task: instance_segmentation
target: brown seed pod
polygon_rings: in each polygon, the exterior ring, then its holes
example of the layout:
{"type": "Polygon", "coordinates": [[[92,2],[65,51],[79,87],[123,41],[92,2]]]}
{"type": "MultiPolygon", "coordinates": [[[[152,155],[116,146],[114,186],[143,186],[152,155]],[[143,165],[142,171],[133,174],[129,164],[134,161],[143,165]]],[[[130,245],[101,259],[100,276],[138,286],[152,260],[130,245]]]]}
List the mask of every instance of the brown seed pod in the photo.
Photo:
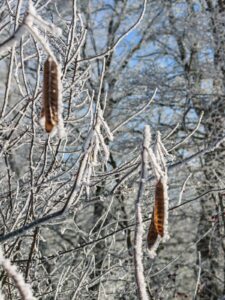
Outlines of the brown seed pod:
{"type": "Polygon", "coordinates": [[[43,100],[41,114],[41,122],[47,133],[51,133],[55,126],[57,126],[59,121],[59,104],[61,100],[61,84],[60,71],[57,63],[49,56],[45,62],[44,65],[43,88],[43,100]]]}
{"type": "Polygon", "coordinates": [[[154,222],[156,229],[157,233],[162,237],[164,236],[164,217],[165,213],[164,200],[164,188],[162,183],[160,179],[159,180],[156,185],[155,193],[155,197],[154,214],[154,222]]]}
{"type": "Polygon", "coordinates": [[[161,179],[159,179],[156,185],[155,190],[155,196],[154,207],[150,224],[147,237],[147,246],[150,252],[154,253],[153,258],[155,255],[155,250],[156,250],[158,246],[160,241],[159,236],[162,237],[164,236],[164,223],[165,213],[164,192],[164,187],[162,183],[161,179]]]}
{"type": "Polygon", "coordinates": [[[155,226],[154,219],[154,212],[153,210],[151,221],[148,232],[147,239],[147,246],[149,250],[153,247],[157,240],[158,234],[155,226]]]}

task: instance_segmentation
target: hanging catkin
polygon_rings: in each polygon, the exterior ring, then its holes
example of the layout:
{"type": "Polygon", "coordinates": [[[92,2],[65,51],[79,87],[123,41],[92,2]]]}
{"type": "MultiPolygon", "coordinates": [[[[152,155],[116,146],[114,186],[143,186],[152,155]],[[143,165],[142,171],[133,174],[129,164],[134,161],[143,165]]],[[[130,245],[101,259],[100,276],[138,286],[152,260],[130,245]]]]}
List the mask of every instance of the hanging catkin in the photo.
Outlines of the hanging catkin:
{"type": "Polygon", "coordinates": [[[154,152],[150,147],[147,149],[149,162],[151,163],[152,170],[157,180],[155,187],[155,193],[154,206],[150,225],[147,237],[147,243],[150,257],[153,258],[156,256],[156,251],[161,241],[165,242],[169,239],[168,226],[168,216],[169,206],[168,199],[169,201],[168,192],[168,179],[167,172],[166,157],[170,156],[162,142],[161,138],[161,134],[158,132],[157,134],[156,143],[154,147],[154,152]]]}
{"type": "Polygon", "coordinates": [[[156,229],[157,233],[162,237],[164,236],[164,217],[165,213],[164,202],[164,188],[160,178],[156,185],[155,191],[155,195],[154,214],[154,222],[156,229]]]}
{"type": "Polygon", "coordinates": [[[154,246],[157,240],[158,234],[155,224],[154,219],[154,209],[153,211],[151,221],[148,232],[147,239],[147,245],[149,250],[154,246]]]}
{"type": "Polygon", "coordinates": [[[49,56],[45,62],[44,65],[43,88],[43,99],[40,122],[43,127],[47,133],[53,133],[55,128],[58,126],[62,118],[61,116],[62,110],[62,99],[61,78],[61,74],[59,66],[57,62],[53,58],[49,56]]]}
{"type": "Polygon", "coordinates": [[[165,211],[166,207],[165,203],[166,199],[164,191],[165,187],[161,179],[162,178],[160,178],[157,183],[155,189],[155,196],[154,207],[150,224],[147,237],[147,246],[149,251],[150,257],[154,258],[156,254],[156,251],[162,238],[165,237],[167,240],[167,232],[165,232],[166,228],[165,227],[167,221],[166,219],[167,215],[165,211]]]}

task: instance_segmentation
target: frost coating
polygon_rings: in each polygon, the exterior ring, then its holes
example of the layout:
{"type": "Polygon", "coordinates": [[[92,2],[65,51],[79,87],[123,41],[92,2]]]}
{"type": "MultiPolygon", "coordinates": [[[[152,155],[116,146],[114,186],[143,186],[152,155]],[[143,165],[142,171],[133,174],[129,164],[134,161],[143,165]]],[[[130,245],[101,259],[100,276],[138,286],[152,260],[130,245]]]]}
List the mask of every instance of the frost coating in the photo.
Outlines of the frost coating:
{"type": "MultiPolygon", "coordinates": [[[[8,275],[10,277],[13,279],[22,299],[23,300],[33,300],[37,299],[33,297],[32,292],[32,291],[29,285],[25,283],[23,276],[17,271],[16,267],[11,264],[9,260],[4,257],[3,254],[1,247],[0,249],[0,264],[8,275]]],[[[3,299],[0,294],[1,299],[3,299]]]]}
{"type": "Polygon", "coordinates": [[[142,218],[141,205],[141,201],[144,191],[144,185],[147,174],[148,156],[147,149],[150,145],[151,136],[150,131],[150,127],[145,125],[144,136],[143,148],[142,155],[142,160],[141,179],[139,185],[138,193],[136,201],[135,209],[136,219],[135,233],[134,250],[134,256],[135,274],[138,294],[139,300],[147,300],[149,299],[146,288],[144,273],[144,269],[142,259],[143,261],[142,252],[143,254],[142,247],[143,225],[142,218]]]}
{"type": "Polygon", "coordinates": [[[102,133],[102,129],[106,131],[106,136],[109,140],[113,140],[113,136],[106,121],[103,118],[103,113],[102,111],[99,107],[95,115],[95,119],[93,123],[93,125],[88,134],[86,141],[84,145],[84,151],[87,157],[87,168],[84,175],[84,179],[85,183],[86,191],[87,196],[89,197],[90,187],[89,189],[90,183],[90,179],[93,171],[93,167],[99,165],[101,161],[106,164],[109,159],[110,155],[109,146],[105,143],[105,139],[102,133]]]}
{"type": "Polygon", "coordinates": [[[46,50],[50,50],[50,54],[52,52],[45,41],[44,40],[33,25],[35,23],[41,27],[42,29],[50,32],[55,35],[60,35],[62,30],[49,23],[43,20],[38,14],[32,2],[33,1],[29,1],[29,6],[27,12],[24,17],[23,22],[14,33],[13,35],[1,44],[0,45],[0,53],[5,51],[10,50],[11,47],[15,46],[19,43],[21,38],[29,32],[38,40],[41,42],[45,49],[46,50]]]}
{"type": "Polygon", "coordinates": [[[148,252],[150,257],[153,258],[156,256],[156,251],[161,241],[164,242],[169,239],[168,226],[168,211],[169,207],[168,200],[169,202],[168,193],[168,183],[167,185],[168,179],[167,172],[166,157],[170,156],[163,144],[161,140],[161,135],[158,131],[156,141],[154,147],[154,151],[150,148],[148,148],[148,156],[153,172],[155,175],[157,180],[156,189],[154,208],[152,217],[151,222],[149,228],[147,240],[148,242],[148,252]],[[159,189],[159,185],[161,186],[160,195],[158,194],[157,189],[159,189]]]}

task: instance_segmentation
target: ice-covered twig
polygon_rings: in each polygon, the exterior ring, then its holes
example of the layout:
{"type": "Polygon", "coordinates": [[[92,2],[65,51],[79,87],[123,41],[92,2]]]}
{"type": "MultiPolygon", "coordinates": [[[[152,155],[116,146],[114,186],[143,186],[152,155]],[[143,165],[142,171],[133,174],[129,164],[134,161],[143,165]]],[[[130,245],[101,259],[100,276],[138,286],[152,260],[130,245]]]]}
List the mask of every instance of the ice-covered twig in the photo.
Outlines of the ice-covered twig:
{"type": "Polygon", "coordinates": [[[92,158],[91,163],[96,164],[98,159],[98,156],[102,148],[104,155],[104,162],[107,162],[110,154],[108,146],[105,142],[105,140],[102,134],[101,129],[102,128],[104,129],[106,133],[109,140],[113,140],[113,136],[108,125],[104,119],[103,117],[103,113],[101,109],[102,108],[98,108],[96,114],[95,122],[92,129],[90,131],[86,140],[84,148],[88,149],[91,144],[92,146],[92,151],[91,149],[92,154],[92,158]]]}
{"type": "Polygon", "coordinates": [[[33,37],[40,42],[48,54],[54,58],[55,58],[50,48],[45,41],[38,32],[36,28],[34,28],[33,24],[35,23],[40,26],[43,30],[46,30],[50,32],[55,35],[60,35],[62,30],[49,23],[43,20],[37,13],[37,12],[34,7],[32,1],[29,1],[29,5],[28,10],[25,15],[22,23],[14,33],[13,35],[0,45],[0,53],[8,50],[13,46],[14,46],[21,41],[20,40],[26,33],[27,35],[27,31],[30,32],[33,37]]]}
{"type": "Polygon", "coordinates": [[[24,17],[24,21],[23,22],[14,33],[14,34],[1,44],[0,45],[0,53],[7,51],[12,47],[19,43],[21,38],[27,33],[26,26],[24,25],[27,25],[31,27],[33,23],[33,19],[28,14],[24,17]]]}
{"type": "MultiPolygon", "coordinates": [[[[82,184],[86,186],[87,196],[89,193],[89,181],[91,177],[92,173],[92,168],[98,164],[99,155],[102,149],[104,154],[103,161],[105,164],[108,160],[110,154],[108,146],[105,142],[104,138],[101,132],[101,127],[104,127],[107,133],[108,130],[108,135],[112,137],[109,127],[105,128],[106,127],[106,123],[103,118],[102,112],[99,107],[97,113],[95,114],[96,118],[93,122],[92,127],[89,132],[86,139],[84,146],[83,155],[82,155],[80,167],[78,173],[80,174],[78,179],[76,179],[77,183],[77,187],[74,190],[69,198],[73,199],[76,195],[76,191],[82,184]]],[[[64,206],[68,208],[73,200],[68,200],[68,203],[64,206]]]]}
{"type": "Polygon", "coordinates": [[[74,186],[64,206],[63,211],[69,208],[71,204],[77,195],[78,191],[80,190],[81,186],[86,184],[87,188],[87,194],[89,194],[89,188],[88,190],[89,181],[92,171],[92,167],[98,163],[98,156],[102,147],[104,154],[104,162],[106,162],[109,158],[110,153],[108,147],[105,142],[101,132],[102,121],[103,119],[102,113],[99,107],[96,114],[96,118],[93,125],[88,134],[86,141],[84,145],[84,149],[81,158],[78,174],[75,181],[74,186]]]}
{"type": "Polygon", "coordinates": [[[37,29],[28,25],[26,25],[26,28],[32,36],[33,36],[34,40],[38,41],[42,46],[49,56],[50,56],[56,61],[55,55],[54,54],[48,44],[45,40],[40,34],[37,29]]]}
{"type": "Polygon", "coordinates": [[[53,53],[48,44],[40,34],[37,30],[37,29],[32,26],[34,24],[32,23],[37,23],[37,25],[39,25],[41,29],[48,31],[55,35],[61,35],[61,29],[57,27],[53,24],[51,24],[45,21],[39,16],[32,3],[32,1],[30,1],[29,6],[28,15],[32,22],[25,23],[27,29],[31,34],[35,40],[39,41],[47,53],[56,61],[56,59],[53,53]]]}
{"type": "Polygon", "coordinates": [[[168,150],[170,151],[174,150],[187,141],[190,137],[194,135],[194,134],[198,129],[201,123],[202,119],[204,115],[204,111],[203,113],[202,111],[197,124],[193,131],[190,131],[192,132],[188,135],[180,142],[175,145],[170,149],[168,150]]]}
{"type": "Polygon", "coordinates": [[[180,192],[179,197],[177,204],[178,205],[180,205],[182,200],[182,197],[186,187],[186,185],[188,181],[192,175],[192,174],[191,172],[185,180],[182,187],[180,192]]]}
{"type": "Polygon", "coordinates": [[[150,126],[145,126],[144,134],[144,138],[142,154],[142,160],[141,179],[139,185],[138,193],[136,201],[135,209],[136,221],[135,231],[134,250],[134,256],[135,274],[137,287],[138,295],[139,300],[148,300],[149,298],[147,293],[144,275],[144,271],[142,259],[142,241],[143,229],[142,218],[141,205],[141,201],[144,191],[144,184],[147,177],[148,154],[147,150],[150,146],[151,135],[150,134],[150,126]]]}
{"type": "Polygon", "coordinates": [[[198,273],[197,277],[195,290],[194,293],[193,299],[197,299],[197,296],[200,284],[201,279],[202,265],[201,257],[201,253],[202,252],[198,251],[198,273]]]}
{"type": "Polygon", "coordinates": [[[4,257],[1,247],[0,250],[0,264],[8,275],[8,276],[12,278],[15,283],[16,286],[19,291],[22,300],[33,300],[37,299],[33,297],[32,291],[29,285],[25,283],[24,279],[22,275],[19,271],[17,271],[16,267],[11,264],[9,260],[4,257]]]}
{"type": "Polygon", "coordinates": [[[150,225],[147,238],[148,248],[150,257],[153,258],[156,256],[156,251],[159,245],[161,240],[165,241],[169,238],[168,229],[168,194],[168,187],[167,183],[168,179],[167,174],[167,168],[166,161],[165,157],[169,155],[161,140],[161,135],[159,131],[157,134],[155,146],[154,151],[150,148],[148,148],[148,157],[150,161],[153,171],[157,179],[155,190],[155,194],[154,207],[150,225]]]}
{"type": "Polygon", "coordinates": [[[151,104],[155,97],[157,92],[157,87],[154,92],[152,97],[151,98],[140,110],[136,112],[125,120],[116,126],[112,131],[112,133],[114,133],[120,129],[118,128],[120,128],[136,117],[142,113],[142,112],[146,110],[149,105],[151,104]]]}
{"type": "Polygon", "coordinates": [[[108,125],[104,119],[102,110],[100,108],[98,111],[98,117],[101,122],[101,123],[103,127],[106,132],[107,136],[111,142],[112,140],[113,142],[113,135],[108,125]]]}
{"type": "Polygon", "coordinates": [[[151,165],[153,172],[157,179],[158,179],[163,176],[163,173],[158,163],[155,155],[152,149],[150,148],[147,149],[148,153],[148,157],[151,164],[151,165]]]}
{"type": "Polygon", "coordinates": [[[114,45],[100,54],[89,57],[82,59],[78,60],[78,62],[91,61],[105,57],[115,50],[115,49],[123,39],[137,27],[141,22],[145,14],[146,9],[147,5],[147,0],[144,0],[143,3],[142,9],[141,13],[136,22],[121,35],[114,44],[114,45]]]}
{"type": "Polygon", "coordinates": [[[32,1],[30,1],[29,4],[29,9],[28,11],[30,16],[33,18],[33,22],[34,22],[42,28],[42,29],[47,31],[55,35],[60,36],[62,33],[61,29],[55,26],[54,24],[47,22],[40,17],[37,12],[33,4],[32,5],[32,1]]]}

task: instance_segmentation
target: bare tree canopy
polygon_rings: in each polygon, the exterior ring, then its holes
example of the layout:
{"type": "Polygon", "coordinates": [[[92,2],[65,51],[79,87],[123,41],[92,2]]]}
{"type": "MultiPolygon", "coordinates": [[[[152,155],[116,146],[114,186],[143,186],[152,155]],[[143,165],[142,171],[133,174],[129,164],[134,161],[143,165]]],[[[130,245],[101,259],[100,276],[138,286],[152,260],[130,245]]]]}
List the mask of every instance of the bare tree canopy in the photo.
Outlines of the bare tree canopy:
{"type": "Polygon", "coordinates": [[[39,0],[0,0],[0,200],[0,299],[44,300],[107,299],[130,300],[187,299],[222,300],[225,296],[225,202],[224,124],[225,64],[225,4],[221,1],[202,0],[170,1],[141,0],[135,1],[121,0],[49,1],[39,0]]]}

